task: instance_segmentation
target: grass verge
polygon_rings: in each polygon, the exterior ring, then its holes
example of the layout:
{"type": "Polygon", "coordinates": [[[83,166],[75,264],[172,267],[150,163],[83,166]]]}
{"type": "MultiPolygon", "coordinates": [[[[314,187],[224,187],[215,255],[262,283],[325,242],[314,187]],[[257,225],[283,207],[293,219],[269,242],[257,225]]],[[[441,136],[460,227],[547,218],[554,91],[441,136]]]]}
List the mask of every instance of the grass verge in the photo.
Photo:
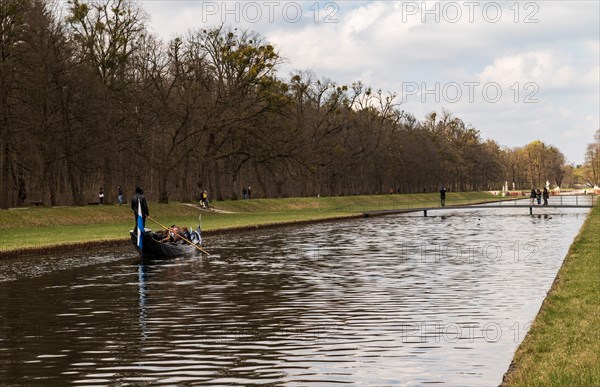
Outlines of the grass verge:
{"type": "MultiPolygon", "coordinates": [[[[394,210],[428,206],[439,206],[439,193],[425,194],[295,198],[273,199],[258,199],[216,202],[213,207],[224,212],[201,211],[198,207],[177,203],[165,204],[149,203],[151,217],[165,225],[178,224],[196,226],[200,214],[203,231],[214,232],[230,229],[255,228],[260,226],[313,221],[358,216],[366,211],[381,210],[394,210]]],[[[134,217],[129,206],[104,205],[104,206],[65,207],[45,208],[41,207],[0,210],[0,256],[8,257],[15,256],[10,252],[35,251],[57,246],[67,246],[85,243],[100,243],[106,241],[128,240],[128,231],[133,227],[134,217]]],[[[496,196],[486,192],[447,193],[447,206],[498,200],[496,196]]],[[[155,229],[161,227],[147,220],[146,226],[155,229]]]]}
{"type": "Polygon", "coordinates": [[[512,363],[504,378],[503,387],[529,386],[600,386],[600,206],[595,206],[586,221],[571,247],[559,272],[530,330],[516,352],[512,363]]]}

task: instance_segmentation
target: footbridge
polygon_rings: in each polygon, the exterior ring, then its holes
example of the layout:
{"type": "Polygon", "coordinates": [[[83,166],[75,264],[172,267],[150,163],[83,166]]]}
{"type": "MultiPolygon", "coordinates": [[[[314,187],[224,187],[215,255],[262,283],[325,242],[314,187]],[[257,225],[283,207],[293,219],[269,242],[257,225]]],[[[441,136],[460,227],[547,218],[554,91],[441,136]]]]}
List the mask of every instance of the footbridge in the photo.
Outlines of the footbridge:
{"type": "Polygon", "coordinates": [[[562,195],[560,196],[553,196],[548,200],[548,204],[537,204],[537,200],[531,203],[530,199],[516,199],[485,203],[471,204],[467,204],[453,203],[448,200],[446,206],[439,205],[435,206],[416,206],[384,210],[367,211],[363,213],[365,217],[397,214],[417,212],[422,212],[426,218],[429,211],[442,211],[467,209],[469,210],[478,209],[482,211],[489,209],[514,209],[516,208],[529,209],[529,214],[533,215],[534,210],[541,211],[551,208],[559,208],[563,209],[574,208],[591,208],[597,204],[598,199],[598,195],[576,195],[570,196],[562,195]]]}

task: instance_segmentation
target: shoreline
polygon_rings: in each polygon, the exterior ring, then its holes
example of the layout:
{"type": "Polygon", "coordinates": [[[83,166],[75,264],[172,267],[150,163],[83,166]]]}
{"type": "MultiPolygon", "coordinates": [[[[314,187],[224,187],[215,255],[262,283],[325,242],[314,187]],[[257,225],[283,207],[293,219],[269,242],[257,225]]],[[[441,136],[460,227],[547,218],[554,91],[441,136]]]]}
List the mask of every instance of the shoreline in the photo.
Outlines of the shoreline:
{"type": "MultiPolygon", "coordinates": [[[[42,247],[29,248],[6,251],[0,251],[0,260],[7,260],[30,256],[40,256],[68,251],[77,248],[93,248],[117,246],[121,247],[131,244],[131,240],[127,238],[111,239],[74,243],[50,245],[42,247]]],[[[364,214],[354,214],[348,215],[306,220],[300,220],[249,225],[250,226],[240,226],[202,231],[202,237],[218,235],[229,235],[235,233],[245,233],[260,230],[280,228],[288,226],[295,226],[333,222],[354,219],[366,218],[364,214]]]]}
{"type": "MultiPolygon", "coordinates": [[[[422,208],[414,209],[409,205],[408,207],[391,210],[369,211],[364,211],[352,213],[347,213],[343,215],[332,215],[319,218],[287,220],[228,227],[219,227],[201,231],[203,236],[228,235],[235,233],[241,233],[292,226],[315,224],[373,217],[389,216],[407,213],[420,212],[422,208]]],[[[52,244],[39,247],[31,247],[2,251],[0,249],[0,260],[6,260],[23,257],[32,256],[40,256],[68,251],[73,249],[84,248],[95,248],[117,246],[122,247],[131,243],[129,237],[119,237],[100,240],[93,240],[80,242],[59,244],[52,244]]],[[[503,199],[496,197],[491,197],[488,199],[472,200],[464,205],[470,205],[485,204],[509,201],[515,201],[523,198],[518,198],[508,197],[503,199]]],[[[447,209],[452,209],[453,205],[451,204],[445,207],[447,209]]],[[[194,207],[188,204],[183,205],[194,207]]]]}
{"type": "Polygon", "coordinates": [[[516,350],[509,366],[503,377],[500,387],[529,386],[585,386],[600,385],[600,335],[597,328],[600,323],[600,304],[598,296],[600,289],[600,268],[598,248],[600,244],[598,233],[600,226],[600,208],[597,204],[589,213],[579,232],[573,241],[554,280],[543,301],[525,337],[516,350]],[[597,277],[586,278],[589,272],[597,277]]]}
{"type": "MultiPolygon", "coordinates": [[[[201,211],[191,203],[153,204],[153,217],[160,219],[163,224],[195,223],[197,218],[202,225],[204,236],[223,235],[277,227],[336,221],[362,217],[373,210],[395,210],[401,212],[411,212],[412,208],[439,205],[439,195],[435,193],[418,194],[382,195],[261,199],[216,202],[213,206],[218,211],[201,211]]],[[[0,225],[0,259],[8,259],[25,256],[45,255],[69,250],[110,246],[124,246],[130,242],[128,232],[132,228],[130,212],[127,207],[106,205],[99,207],[28,208],[17,211],[1,212],[4,225],[0,225]]],[[[448,193],[447,206],[484,203],[506,200],[485,191],[473,192],[448,193]]]]}

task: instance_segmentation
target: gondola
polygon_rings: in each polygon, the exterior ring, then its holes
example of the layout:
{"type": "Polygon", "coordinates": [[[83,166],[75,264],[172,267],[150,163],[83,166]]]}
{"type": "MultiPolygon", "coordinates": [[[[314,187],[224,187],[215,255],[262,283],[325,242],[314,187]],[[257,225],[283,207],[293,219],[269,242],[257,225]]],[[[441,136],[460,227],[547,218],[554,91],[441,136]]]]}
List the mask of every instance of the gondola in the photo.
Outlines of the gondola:
{"type": "Polygon", "coordinates": [[[130,230],[130,234],[132,242],[136,249],[140,254],[142,258],[169,258],[192,254],[198,253],[200,251],[198,248],[201,242],[201,232],[199,228],[189,234],[190,238],[188,239],[192,244],[182,240],[178,242],[160,242],[164,235],[163,233],[158,233],[146,228],[142,240],[142,248],[141,251],[137,244],[137,235],[134,230],[130,230]]]}

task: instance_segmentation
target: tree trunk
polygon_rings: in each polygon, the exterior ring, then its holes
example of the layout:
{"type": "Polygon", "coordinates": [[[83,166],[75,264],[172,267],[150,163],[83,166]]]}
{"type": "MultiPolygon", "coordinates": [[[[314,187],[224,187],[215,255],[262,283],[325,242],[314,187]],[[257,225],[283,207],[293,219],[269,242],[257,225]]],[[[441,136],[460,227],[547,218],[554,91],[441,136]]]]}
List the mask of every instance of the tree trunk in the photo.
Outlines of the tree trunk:
{"type": "MultiPolygon", "coordinates": [[[[264,180],[258,169],[257,163],[253,163],[253,168],[255,173],[256,181],[258,182],[259,186],[263,193],[263,197],[267,198],[267,188],[265,184],[264,180]]],[[[259,197],[255,194],[254,195],[255,197],[259,197]]]]}
{"type": "Polygon", "coordinates": [[[189,175],[190,165],[190,159],[189,152],[187,152],[183,161],[180,167],[181,179],[181,183],[180,202],[190,202],[192,201],[190,189],[189,184],[189,175]]]}
{"type": "Polygon", "coordinates": [[[22,206],[24,205],[27,198],[27,194],[26,183],[24,175],[22,169],[22,167],[18,167],[18,175],[17,179],[18,189],[17,204],[18,206],[22,206]]]}
{"type": "Polygon", "coordinates": [[[56,206],[57,204],[56,200],[57,198],[56,193],[56,189],[55,178],[53,173],[51,169],[51,165],[47,164],[46,163],[43,176],[45,177],[47,187],[49,192],[50,200],[50,205],[52,206],[56,206]]]}
{"type": "Polygon", "coordinates": [[[213,181],[213,186],[215,190],[215,194],[216,200],[222,201],[223,199],[222,191],[221,186],[220,169],[218,160],[213,163],[213,168],[211,168],[212,179],[213,181]]]}
{"type": "Polygon", "coordinates": [[[167,172],[160,170],[159,173],[159,198],[158,202],[160,203],[167,204],[169,200],[168,195],[167,184],[168,176],[168,172],[167,172]]]}
{"type": "Polygon", "coordinates": [[[102,175],[103,181],[100,182],[100,187],[102,187],[105,194],[104,204],[109,204],[113,202],[111,199],[113,196],[113,192],[114,192],[113,188],[111,168],[111,161],[110,157],[105,156],[104,159],[103,173],[102,175]]]}
{"type": "Polygon", "coordinates": [[[79,174],[76,173],[76,168],[71,161],[69,156],[67,158],[67,162],[66,167],[68,175],[68,181],[71,189],[72,199],[73,205],[80,206],[84,204],[84,202],[79,185],[79,174]]]}
{"type": "Polygon", "coordinates": [[[8,208],[10,205],[9,197],[10,187],[9,181],[10,169],[9,145],[7,139],[2,139],[0,143],[2,151],[2,156],[0,159],[1,174],[0,177],[0,208],[8,208]]]}

